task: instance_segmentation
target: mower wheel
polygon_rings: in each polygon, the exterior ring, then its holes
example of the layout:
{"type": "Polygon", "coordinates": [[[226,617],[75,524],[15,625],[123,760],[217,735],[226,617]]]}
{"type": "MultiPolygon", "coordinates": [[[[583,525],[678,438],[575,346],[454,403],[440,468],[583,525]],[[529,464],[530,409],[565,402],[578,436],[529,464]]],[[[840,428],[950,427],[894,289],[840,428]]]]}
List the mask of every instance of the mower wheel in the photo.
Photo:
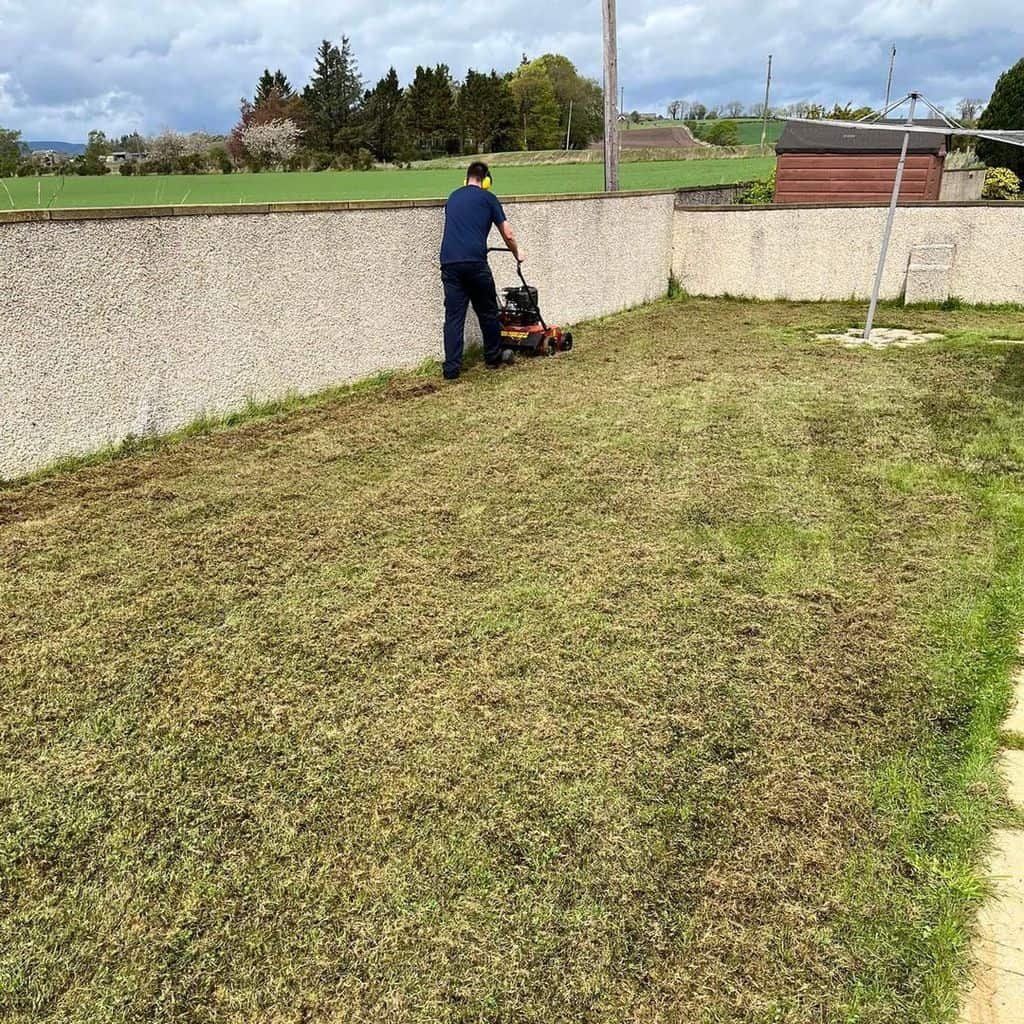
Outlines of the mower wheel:
{"type": "Polygon", "coordinates": [[[563,337],[563,351],[568,351],[572,349],[573,345],[573,337],[571,332],[566,332],[563,337]]]}

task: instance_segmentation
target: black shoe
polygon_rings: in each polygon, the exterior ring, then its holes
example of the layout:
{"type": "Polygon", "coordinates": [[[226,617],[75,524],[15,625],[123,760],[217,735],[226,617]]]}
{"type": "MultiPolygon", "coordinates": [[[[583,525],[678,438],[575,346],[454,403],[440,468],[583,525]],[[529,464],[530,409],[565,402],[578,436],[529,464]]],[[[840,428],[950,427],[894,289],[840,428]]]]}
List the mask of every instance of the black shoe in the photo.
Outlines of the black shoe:
{"type": "Polygon", "coordinates": [[[515,361],[515,354],[513,350],[507,348],[502,350],[499,361],[485,364],[488,369],[494,370],[499,369],[506,365],[512,365],[515,361]]]}
{"type": "Polygon", "coordinates": [[[454,381],[458,379],[460,375],[460,371],[456,371],[452,373],[443,372],[443,379],[447,381],[454,381]]]}

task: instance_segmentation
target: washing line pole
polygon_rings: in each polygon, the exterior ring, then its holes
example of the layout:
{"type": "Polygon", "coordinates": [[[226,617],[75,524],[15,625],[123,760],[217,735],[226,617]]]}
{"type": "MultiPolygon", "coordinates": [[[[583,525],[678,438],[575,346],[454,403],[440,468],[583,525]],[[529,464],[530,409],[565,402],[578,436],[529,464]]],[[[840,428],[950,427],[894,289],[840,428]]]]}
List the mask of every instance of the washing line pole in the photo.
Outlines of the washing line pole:
{"type": "Polygon", "coordinates": [[[910,106],[897,170],[886,222],[876,274],[863,337],[866,342],[870,340],[876,311],[897,207],[906,163],[911,131],[914,121],[914,117],[919,94],[913,91],[909,96],[910,106]]]}
{"type": "Polygon", "coordinates": [[[573,100],[570,98],[568,113],[568,120],[566,137],[565,150],[569,152],[570,146],[570,141],[573,106],[573,100]]]}

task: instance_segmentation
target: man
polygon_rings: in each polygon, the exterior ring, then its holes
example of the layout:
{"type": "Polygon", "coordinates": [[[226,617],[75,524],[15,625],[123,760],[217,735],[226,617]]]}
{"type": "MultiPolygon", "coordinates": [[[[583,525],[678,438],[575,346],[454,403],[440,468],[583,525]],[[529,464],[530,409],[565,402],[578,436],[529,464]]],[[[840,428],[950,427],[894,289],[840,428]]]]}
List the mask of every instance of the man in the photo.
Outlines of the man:
{"type": "Polygon", "coordinates": [[[498,199],[489,191],[491,180],[487,165],[478,161],[469,165],[465,185],[451,194],[445,207],[445,226],[440,254],[441,272],[445,298],[444,358],[443,375],[446,380],[455,380],[459,376],[463,356],[465,319],[468,305],[472,304],[483,334],[485,364],[490,369],[497,369],[513,358],[510,350],[502,351],[495,284],[487,260],[487,241],[492,225],[497,227],[506,244],[520,263],[524,258],[498,199]]]}

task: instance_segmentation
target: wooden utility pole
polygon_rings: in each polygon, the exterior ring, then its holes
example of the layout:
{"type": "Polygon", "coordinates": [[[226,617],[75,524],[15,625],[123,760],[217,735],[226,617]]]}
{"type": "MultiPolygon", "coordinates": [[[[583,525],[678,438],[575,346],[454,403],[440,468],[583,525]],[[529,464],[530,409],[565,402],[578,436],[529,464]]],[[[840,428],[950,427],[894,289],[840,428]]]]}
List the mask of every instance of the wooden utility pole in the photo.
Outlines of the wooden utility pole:
{"type": "Polygon", "coordinates": [[[762,156],[766,147],[767,137],[767,125],[769,114],[770,93],[772,73],[772,62],[773,58],[771,53],[768,58],[768,63],[765,98],[763,114],[763,124],[761,142],[761,148],[762,156]]]}
{"type": "Polygon", "coordinates": [[[605,190],[610,192],[619,190],[619,153],[617,101],[618,97],[616,21],[616,0],[602,0],[603,20],[604,66],[604,147],[605,190]]]}

